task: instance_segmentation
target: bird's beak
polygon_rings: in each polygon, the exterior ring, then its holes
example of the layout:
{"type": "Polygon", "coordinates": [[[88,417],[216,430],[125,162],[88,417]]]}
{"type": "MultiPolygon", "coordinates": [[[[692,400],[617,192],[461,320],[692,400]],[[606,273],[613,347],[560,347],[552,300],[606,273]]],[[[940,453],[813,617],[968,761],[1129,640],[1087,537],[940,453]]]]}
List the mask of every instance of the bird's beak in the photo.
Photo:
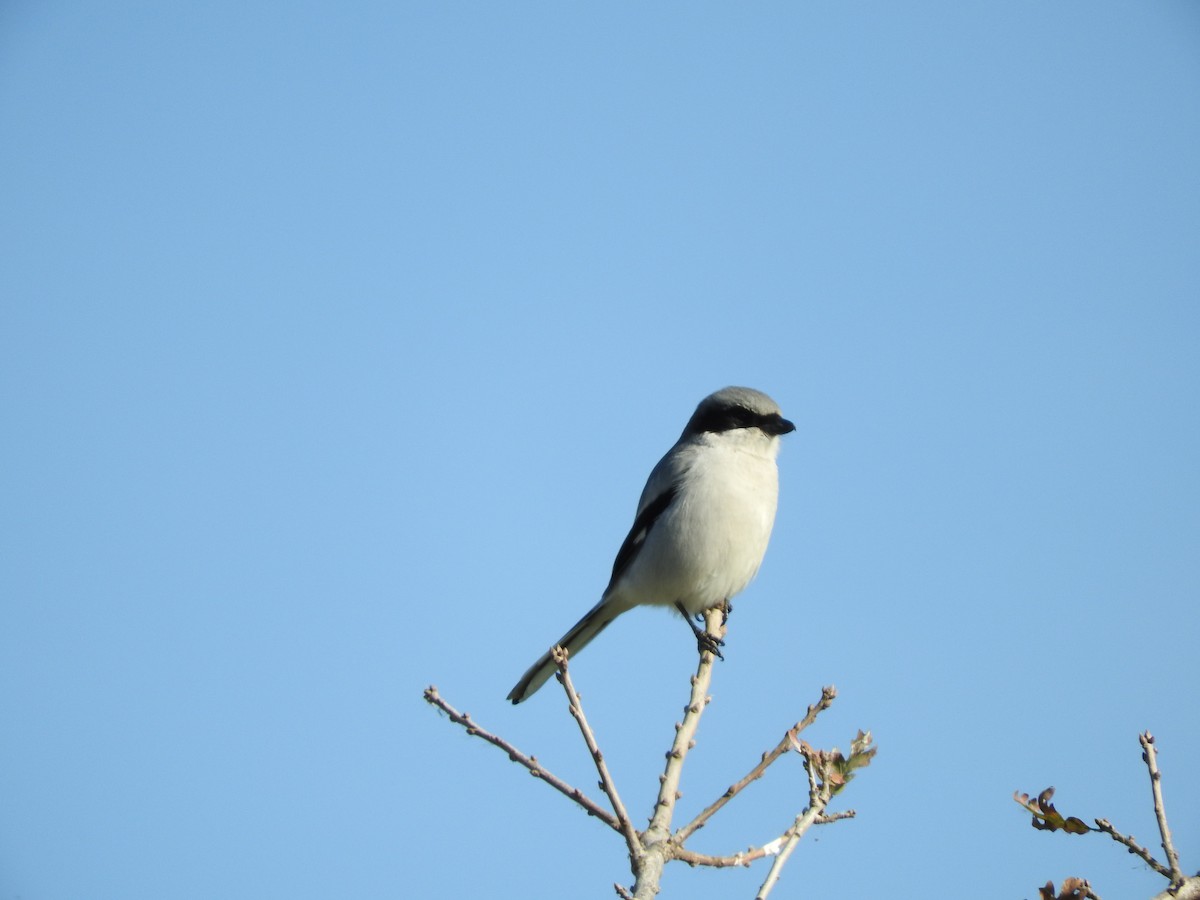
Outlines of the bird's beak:
{"type": "Polygon", "coordinates": [[[779,436],[795,431],[795,427],[794,423],[778,415],[768,428],[771,434],[779,436]]]}

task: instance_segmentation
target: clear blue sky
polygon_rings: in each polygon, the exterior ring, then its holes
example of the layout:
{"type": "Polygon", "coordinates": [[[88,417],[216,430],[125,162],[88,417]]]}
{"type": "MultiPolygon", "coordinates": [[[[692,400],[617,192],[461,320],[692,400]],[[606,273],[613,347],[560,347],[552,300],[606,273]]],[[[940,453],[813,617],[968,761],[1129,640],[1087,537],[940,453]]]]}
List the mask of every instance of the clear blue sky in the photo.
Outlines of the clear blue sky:
{"type": "MultiPolygon", "coordinates": [[[[646,475],[705,393],[731,383],[768,390],[798,426],[781,453],[781,511],[762,574],[742,597],[684,786],[683,813],[698,810],[751,765],[831,682],[842,695],[809,740],[845,748],[857,727],[874,730],[880,756],[844,797],[860,816],[805,839],[775,897],[923,896],[962,888],[985,900],[1030,897],[1045,880],[1084,874],[1106,899],[1152,895],[1163,883],[1107,839],[1034,833],[1010,794],[1056,785],[1061,809],[1157,841],[1136,733],[1154,730],[1184,865],[1200,869],[1197,643],[1200,615],[1200,5],[1190,2],[633,4],[11,4],[0,9],[0,747],[0,900],[606,896],[629,877],[621,841],[493,751],[432,713],[419,696],[426,684],[587,789],[596,779],[554,685],[518,709],[503,701],[516,676],[599,596],[646,475]]],[[[644,822],[695,651],[682,625],[659,611],[626,615],[576,661],[575,677],[631,810],[644,822]]],[[[695,849],[723,854],[773,838],[802,803],[804,774],[789,758],[695,839],[695,849]]],[[[663,897],[750,898],[766,869],[711,872],[670,867],[663,897]]]]}

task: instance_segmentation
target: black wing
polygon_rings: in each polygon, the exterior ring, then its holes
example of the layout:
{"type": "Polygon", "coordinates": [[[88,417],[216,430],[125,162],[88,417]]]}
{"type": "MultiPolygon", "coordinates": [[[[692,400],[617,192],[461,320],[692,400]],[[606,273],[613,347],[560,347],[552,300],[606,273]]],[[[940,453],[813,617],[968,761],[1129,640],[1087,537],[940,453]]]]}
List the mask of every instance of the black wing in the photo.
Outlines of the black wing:
{"type": "Polygon", "coordinates": [[[630,566],[644,544],[646,538],[655,523],[671,504],[677,493],[677,486],[671,483],[665,491],[644,507],[637,517],[617,554],[607,592],[630,566]]]}

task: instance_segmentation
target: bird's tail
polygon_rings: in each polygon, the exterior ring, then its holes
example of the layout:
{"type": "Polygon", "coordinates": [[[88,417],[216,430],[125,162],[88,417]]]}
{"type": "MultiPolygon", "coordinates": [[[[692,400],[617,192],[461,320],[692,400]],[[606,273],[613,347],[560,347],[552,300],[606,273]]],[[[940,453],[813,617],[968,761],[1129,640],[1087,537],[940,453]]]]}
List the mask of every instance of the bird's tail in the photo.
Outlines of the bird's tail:
{"type": "MultiPolygon", "coordinates": [[[[569,657],[573,658],[605,628],[622,610],[612,608],[612,604],[602,600],[566,633],[557,643],[568,651],[569,657]]],[[[518,704],[539,690],[556,670],[556,666],[548,650],[528,669],[506,697],[514,704],[518,704]]]]}

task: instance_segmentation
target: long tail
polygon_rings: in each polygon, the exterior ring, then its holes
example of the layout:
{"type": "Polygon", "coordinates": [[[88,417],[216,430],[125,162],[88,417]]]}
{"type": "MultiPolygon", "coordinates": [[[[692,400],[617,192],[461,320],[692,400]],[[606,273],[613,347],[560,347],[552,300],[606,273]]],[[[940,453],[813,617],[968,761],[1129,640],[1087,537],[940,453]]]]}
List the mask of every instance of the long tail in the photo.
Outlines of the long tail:
{"type": "MultiPolygon", "coordinates": [[[[614,604],[602,600],[566,633],[557,643],[565,648],[572,659],[624,610],[613,608],[614,604]]],[[[536,692],[550,677],[557,670],[548,650],[528,669],[506,697],[514,704],[518,704],[536,692]]]]}

